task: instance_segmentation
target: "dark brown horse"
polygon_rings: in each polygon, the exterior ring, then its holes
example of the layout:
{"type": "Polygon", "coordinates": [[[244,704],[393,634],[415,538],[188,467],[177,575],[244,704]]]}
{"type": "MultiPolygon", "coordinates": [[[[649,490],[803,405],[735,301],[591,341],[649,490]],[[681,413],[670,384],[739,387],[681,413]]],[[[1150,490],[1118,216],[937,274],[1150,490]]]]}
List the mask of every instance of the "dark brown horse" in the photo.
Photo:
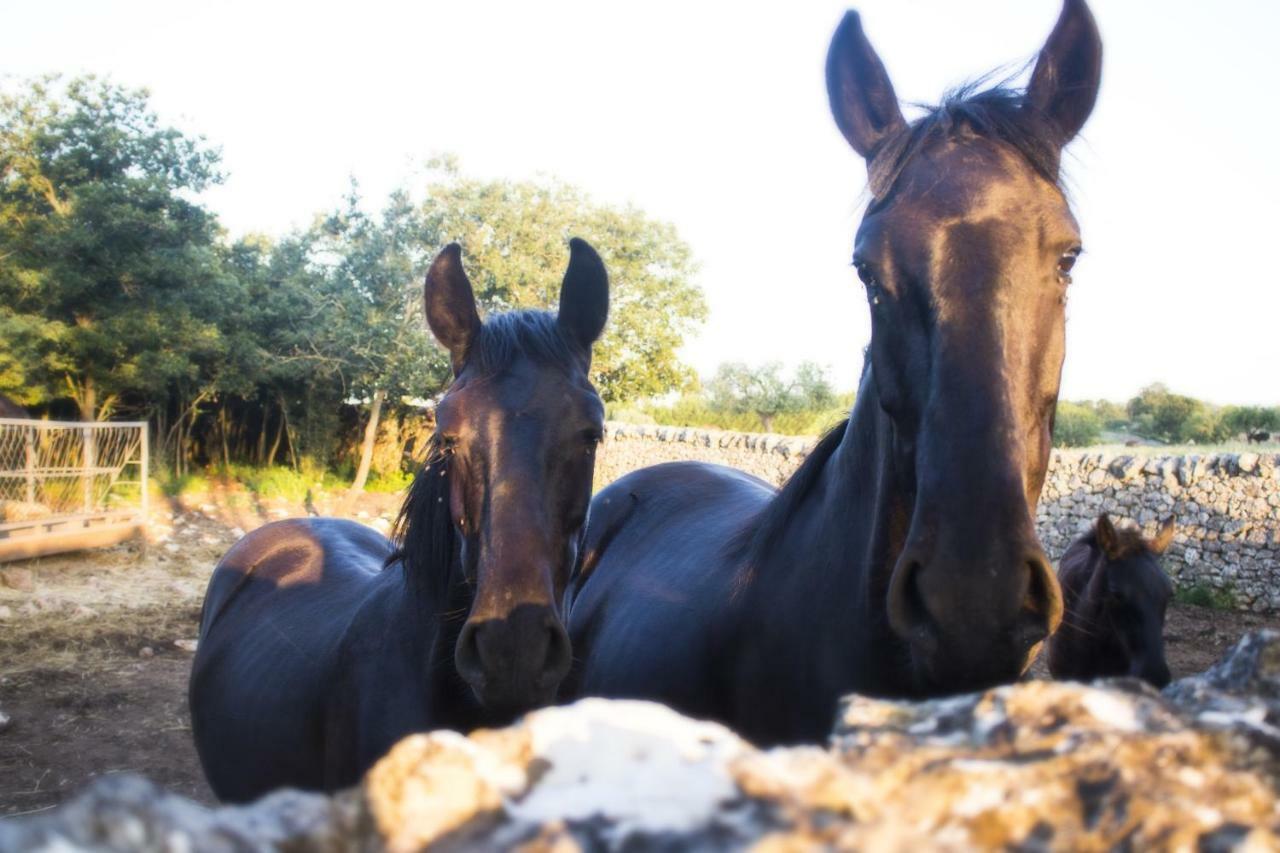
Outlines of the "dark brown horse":
{"type": "Polygon", "coordinates": [[[604,326],[608,304],[607,277],[601,259],[584,241],[574,239],[557,314],[529,311],[499,315],[482,324],[455,244],[441,251],[426,277],[425,304],[429,327],[451,355],[455,378],[437,408],[437,428],[427,462],[416,477],[400,515],[398,551],[383,535],[350,520],[287,520],[252,531],[224,556],[210,580],[190,686],[193,734],[210,786],[222,800],[245,801],[282,786],[329,790],[351,784],[398,739],[414,731],[442,727],[462,730],[509,721],[514,714],[554,699],[572,656],[558,608],[579,550],[591,490],[595,448],[602,435],[603,406],[588,378],[592,344],[604,326]]]}
{"type": "Polygon", "coordinates": [[[723,720],[757,742],[816,741],[828,735],[839,695],[850,692],[927,697],[1015,680],[1061,617],[1058,583],[1036,537],[1033,520],[1047,465],[1064,348],[1064,304],[1081,237],[1058,182],[1060,151],[1083,125],[1094,104],[1100,77],[1101,43],[1092,17],[1082,0],[1068,0],[1023,92],[1001,88],[957,95],[909,125],[856,13],[849,13],[835,33],[827,63],[828,91],[837,126],[868,165],[871,201],[858,231],[853,262],[866,289],[873,334],[851,419],[824,438],[781,491],[727,467],[688,462],[637,471],[600,492],[593,501],[582,574],[571,589],[570,632],[581,666],[566,683],[566,694],[653,698],[695,715],[723,720]]]}
{"type": "Polygon", "coordinates": [[[1174,538],[1175,524],[1173,516],[1166,519],[1153,539],[1145,541],[1138,530],[1117,529],[1105,513],[1098,518],[1093,528],[1069,547],[1060,560],[1058,576],[1063,591],[1064,615],[1062,625],[1049,641],[1049,670],[1055,678],[1085,681],[1101,677],[1127,675],[1145,679],[1157,687],[1164,687],[1172,677],[1164,656],[1163,625],[1173,587],[1157,560],[1174,538]]]}

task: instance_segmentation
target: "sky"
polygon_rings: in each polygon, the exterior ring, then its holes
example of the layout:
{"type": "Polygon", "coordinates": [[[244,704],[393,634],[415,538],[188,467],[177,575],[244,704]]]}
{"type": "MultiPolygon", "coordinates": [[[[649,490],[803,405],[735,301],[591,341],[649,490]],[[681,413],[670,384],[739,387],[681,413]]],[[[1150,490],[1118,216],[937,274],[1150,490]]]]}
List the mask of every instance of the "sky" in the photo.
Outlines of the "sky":
{"type": "MultiPolygon", "coordinates": [[[[818,361],[842,389],[855,386],[869,332],[866,304],[849,261],[863,198],[866,168],[835,129],[826,100],[823,67],[828,41],[847,4],[833,0],[789,3],[593,2],[302,3],[3,0],[0,9],[8,31],[0,74],[95,73],[150,90],[161,117],[220,146],[228,180],[204,196],[233,237],[250,231],[280,235],[338,204],[354,175],[370,200],[413,182],[432,155],[455,153],[466,173],[491,179],[555,175],[608,204],[634,203],[653,217],[673,222],[694,251],[711,315],[682,355],[705,375],[723,361],[818,361]]],[[[1062,397],[1126,399],[1151,381],[1218,403],[1280,403],[1280,278],[1272,253],[1280,242],[1280,169],[1276,158],[1280,4],[1269,0],[1094,0],[1104,43],[1103,83],[1097,109],[1067,156],[1065,169],[1086,252],[1073,275],[1062,397]]],[[[864,25],[905,103],[935,102],[946,89],[998,66],[1020,67],[1041,47],[1061,8],[1058,0],[867,0],[859,5],[864,25]]]]}

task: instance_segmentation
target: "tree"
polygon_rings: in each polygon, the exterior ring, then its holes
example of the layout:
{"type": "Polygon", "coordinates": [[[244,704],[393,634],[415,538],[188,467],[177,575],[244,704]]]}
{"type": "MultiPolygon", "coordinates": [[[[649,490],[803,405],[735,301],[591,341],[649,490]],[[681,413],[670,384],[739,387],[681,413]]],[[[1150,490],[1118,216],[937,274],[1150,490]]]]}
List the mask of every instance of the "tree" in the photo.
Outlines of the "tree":
{"type": "Polygon", "coordinates": [[[774,419],[784,412],[830,408],[836,397],[822,367],[810,362],[801,363],[790,378],[784,377],[781,362],[769,362],[754,368],[740,362],[722,364],[707,385],[708,399],[713,409],[736,412],[753,412],[759,417],[766,432],[772,432],[774,419]]]}
{"type": "Polygon", "coordinates": [[[0,389],[31,403],[71,395],[84,419],[95,419],[126,394],[163,394],[170,384],[199,376],[203,364],[218,357],[222,344],[216,317],[235,282],[224,274],[215,218],[188,197],[220,179],[217,152],[173,128],[162,126],[149,105],[147,94],[88,77],[61,83],[56,77],[30,81],[20,91],[0,94],[0,306],[0,325],[12,335],[0,363],[0,389]]]}
{"type": "Polygon", "coordinates": [[[589,241],[604,259],[610,276],[611,311],[604,335],[594,348],[592,380],[606,402],[653,396],[688,387],[695,377],[678,359],[678,350],[687,336],[707,315],[703,293],[691,282],[696,270],[689,247],[681,240],[672,225],[651,219],[633,207],[617,208],[596,203],[578,189],[551,179],[532,181],[488,181],[462,177],[451,160],[435,161],[422,207],[425,235],[436,235],[434,249],[456,239],[464,247],[464,259],[479,301],[487,312],[523,308],[555,309],[568,254],[567,240],[575,235],[589,241]]]}
{"type": "Polygon", "coordinates": [[[1280,407],[1248,406],[1228,406],[1224,408],[1222,417],[1224,428],[1231,435],[1249,435],[1257,431],[1273,432],[1280,431],[1280,407]]]}
{"type": "Polygon", "coordinates": [[[349,392],[370,404],[352,491],[363,490],[369,472],[378,425],[385,402],[408,396],[431,396],[448,381],[450,365],[442,350],[429,345],[424,329],[421,282],[417,279],[430,256],[426,246],[436,235],[423,233],[421,221],[405,192],[394,193],[378,219],[363,213],[354,185],[345,207],[324,220],[312,248],[324,269],[320,307],[329,319],[320,349],[335,354],[336,362],[345,368],[349,392]]]}
{"type": "Polygon", "coordinates": [[[1136,429],[1142,435],[1173,443],[1191,442],[1202,443],[1220,441],[1227,437],[1228,433],[1220,414],[1205,403],[1196,399],[1172,393],[1164,385],[1154,384],[1145,388],[1128,403],[1128,411],[1136,429]]]}
{"type": "Polygon", "coordinates": [[[1053,444],[1057,447],[1083,447],[1096,444],[1100,438],[1103,422],[1094,406],[1087,403],[1075,403],[1067,401],[1058,401],[1053,432],[1053,444]]]}

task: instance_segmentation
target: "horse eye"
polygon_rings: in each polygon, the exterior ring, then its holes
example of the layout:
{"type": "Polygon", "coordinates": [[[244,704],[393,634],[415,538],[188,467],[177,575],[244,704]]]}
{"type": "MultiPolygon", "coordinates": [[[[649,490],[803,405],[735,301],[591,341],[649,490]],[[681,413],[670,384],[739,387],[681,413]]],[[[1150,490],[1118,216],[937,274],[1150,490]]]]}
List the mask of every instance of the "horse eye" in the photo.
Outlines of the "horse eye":
{"type": "Polygon", "coordinates": [[[438,438],[439,446],[442,452],[446,454],[450,454],[454,453],[458,445],[458,437],[453,435],[443,435],[438,438]]]}
{"type": "Polygon", "coordinates": [[[854,266],[859,278],[865,285],[870,286],[876,285],[875,275],[869,264],[861,260],[854,260],[854,266]]]}
{"type": "Polygon", "coordinates": [[[1072,270],[1077,260],[1081,250],[1079,249],[1072,249],[1060,257],[1057,266],[1058,272],[1063,276],[1067,276],[1072,270]]]}

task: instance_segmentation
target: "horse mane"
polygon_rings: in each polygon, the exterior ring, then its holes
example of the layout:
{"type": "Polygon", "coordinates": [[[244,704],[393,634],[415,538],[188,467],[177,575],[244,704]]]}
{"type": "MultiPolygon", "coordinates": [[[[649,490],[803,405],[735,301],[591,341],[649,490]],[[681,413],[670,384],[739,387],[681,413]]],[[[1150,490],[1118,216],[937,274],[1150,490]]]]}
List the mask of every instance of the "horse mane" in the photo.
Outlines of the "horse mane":
{"type": "Polygon", "coordinates": [[[926,108],[926,114],[883,143],[872,158],[868,170],[868,184],[873,200],[872,207],[886,199],[908,162],[930,143],[967,134],[996,140],[1014,148],[1040,176],[1061,190],[1060,166],[1061,134],[1052,121],[1033,108],[1026,98],[1025,91],[1002,82],[980,91],[990,74],[948,92],[940,103],[926,108]]]}
{"type": "MultiPolygon", "coordinates": [[[[410,586],[442,603],[447,599],[454,568],[452,564],[457,538],[450,511],[449,458],[436,435],[431,438],[425,460],[410,485],[394,526],[392,536],[395,549],[387,559],[385,565],[400,561],[410,586]]],[[[464,367],[471,378],[484,379],[507,371],[518,358],[526,358],[542,365],[562,368],[566,372],[583,368],[583,350],[562,334],[555,314],[545,311],[523,310],[496,315],[487,320],[468,350],[464,367]]]]}
{"type": "Polygon", "coordinates": [[[826,464],[843,440],[849,421],[847,417],[826,433],[814,447],[805,460],[786,482],[776,496],[755,516],[745,525],[740,535],[731,541],[731,549],[757,559],[762,558],[788,525],[791,519],[820,476],[826,464]]]}

